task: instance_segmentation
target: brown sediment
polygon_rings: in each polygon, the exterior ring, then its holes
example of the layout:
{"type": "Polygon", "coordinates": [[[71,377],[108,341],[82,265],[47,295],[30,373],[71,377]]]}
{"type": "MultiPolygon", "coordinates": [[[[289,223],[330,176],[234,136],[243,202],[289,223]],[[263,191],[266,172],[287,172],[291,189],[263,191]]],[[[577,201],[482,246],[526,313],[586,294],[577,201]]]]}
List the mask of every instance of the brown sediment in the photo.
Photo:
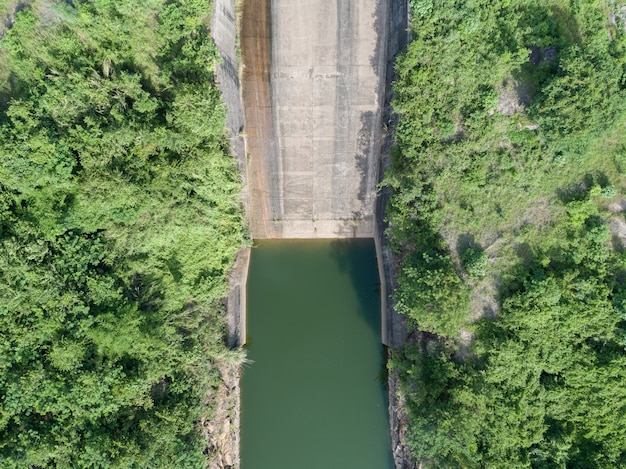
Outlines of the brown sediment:
{"type": "Polygon", "coordinates": [[[253,237],[275,238],[274,228],[267,222],[275,217],[269,206],[271,198],[268,194],[273,190],[270,186],[272,174],[269,162],[273,160],[271,153],[275,133],[272,116],[271,86],[271,0],[243,0],[242,22],[240,28],[240,41],[243,60],[242,77],[242,97],[245,119],[245,124],[249,203],[247,212],[249,226],[253,237]]]}

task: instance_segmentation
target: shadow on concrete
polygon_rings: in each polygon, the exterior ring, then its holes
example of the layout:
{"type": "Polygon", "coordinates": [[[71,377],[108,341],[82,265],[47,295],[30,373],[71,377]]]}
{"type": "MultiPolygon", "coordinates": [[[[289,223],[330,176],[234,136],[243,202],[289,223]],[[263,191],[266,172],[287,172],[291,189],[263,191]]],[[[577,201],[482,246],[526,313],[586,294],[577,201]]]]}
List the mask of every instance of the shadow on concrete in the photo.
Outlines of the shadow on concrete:
{"type": "Polygon", "coordinates": [[[367,195],[369,191],[375,190],[375,187],[369,187],[368,175],[371,171],[375,171],[376,165],[380,148],[375,148],[375,137],[380,134],[379,121],[373,111],[362,112],[360,119],[361,125],[357,138],[357,152],[355,155],[355,160],[360,179],[360,183],[357,197],[360,202],[365,205],[367,201],[367,195]]]}

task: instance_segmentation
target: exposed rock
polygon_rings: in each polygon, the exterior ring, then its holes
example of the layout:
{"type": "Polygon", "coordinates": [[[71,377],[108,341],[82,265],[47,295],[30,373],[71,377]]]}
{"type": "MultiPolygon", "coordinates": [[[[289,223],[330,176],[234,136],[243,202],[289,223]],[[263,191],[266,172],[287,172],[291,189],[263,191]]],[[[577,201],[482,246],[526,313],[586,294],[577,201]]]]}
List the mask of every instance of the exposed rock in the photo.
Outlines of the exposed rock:
{"type": "Polygon", "coordinates": [[[499,99],[496,111],[507,116],[511,116],[516,113],[523,112],[525,108],[530,102],[530,93],[526,84],[520,81],[510,79],[504,81],[498,88],[499,99]]]}
{"type": "Polygon", "coordinates": [[[28,8],[32,0],[16,0],[12,2],[9,2],[6,6],[6,14],[3,19],[0,16],[0,38],[3,36],[7,29],[11,28],[15,20],[15,15],[20,12],[28,8]]]}
{"type": "MultiPolygon", "coordinates": [[[[626,5],[615,5],[615,9],[609,12],[608,17],[608,26],[614,28],[618,28],[618,20],[622,22],[623,29],[626,31],[626,5]]],[[[609,30],[609,37],[612,41],[614,38],[613,31],[609,30]]]]}
{"type": "Polygon", "coordinates": [[[529,46],[529,62],[534,65],[538,65],[541,62],[542,56],[541,52],[539,48],[535,46],[531,46],[530,48],[529,46]]]}
{"type": "Polygon", "coordinates": [[[626,211],[626,199],[622,198],[610,204],[608,208],[611,212],[617,214],[626,211]]]}
{"type": "Polygon", "coordinates": [[[391,371],[389,377],[389,407],[391,438],[391,445],[394,464],[396,469],[417,469],[418,465],[413,459],[408,448],[404,441],[409,421],[405,408],[404,396],[403,396],[399,386],[399,378],[396,371],[391,371]]]}
{"type": "MultiPolygon", "coordinates": [[[[489,276],[479,283],[476,288],[473,288],[470,297],[470,309],[473,321],[477,321],[484,318],[488,318],[492,319],[496,317],[500,311],[501,306],[498,300],[498,294],[494,279],[489,276]]],[[[460,340],[464,340],[462,336],[460,340]]]]}
{"type": "Polygon", "coordinates": [[[557,52],[555,47],[553,46],[549,46],[547,47],[542,49],[541,53],[542,57],[542,62],[553,62],[557,60],[557,52]]]}
{"type": "Polygon", "coordinates": [[[225,363],[217,364],[222,380],[217,390],[212,389],[206,398],[218,403],[213,415],[202,417],[201,422],[201,432],[206,442],[208,458],[207,467],[211,469],[226,469],[239,467],[239,432],[240,410],[240,391],[239,386],[240,370],[238,365],[225,363]]]}
{"type": "Polygon", "coordinates": [[[609,228],[613,236],[614,242],[616,249],[626,249],[626,221],[618,217],[610,217],[608,224],[609,228]]]}
{"type": "Polygon", "coordinates": [[[553,62],[557,60],[557,49],[553,46],[549,46],[541,49],[535,46],[528,47],[529,53],[529,62],[533,65],[539,65],[543,63],[548,63],[553,62]]]}

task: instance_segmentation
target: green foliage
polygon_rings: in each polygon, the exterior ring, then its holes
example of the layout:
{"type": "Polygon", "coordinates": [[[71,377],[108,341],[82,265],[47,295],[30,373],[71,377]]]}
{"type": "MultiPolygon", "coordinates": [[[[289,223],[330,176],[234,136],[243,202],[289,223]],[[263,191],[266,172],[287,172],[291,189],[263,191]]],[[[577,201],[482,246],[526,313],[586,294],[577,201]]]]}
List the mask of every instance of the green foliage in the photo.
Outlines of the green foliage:
{"type": "Polygon", "coordinates": [[[536,263],[523,271],[518,288],[510,289],[503,301],[502,311],[497,321],[484,320],[477,324],[471,352],[474,358],[462,362],[454,358],[456,348],[453,343],[439,344],[436,350],[406,350],[402,370],[411,389],[408,408],[411,416],[411,431],[409,442],[417,458],[427,461],[434,467],[621,467],[626,461],[626,434],[620,419],[626,409],[626,354],[621,340],[624,333],[623,311],[614,301],[614,297],[623,298],[626,292],[623,280],[624,255],[610,252],[606,246],[607,230],[597,219],[588,216],[581,227],[568,223],[564,238],[556,245],[545,245],[541,248],[553,258],[546,267],[536,263]]]}
{"type": "Polygon", "coordinates": [[[211,414],[214,402],[206,401],[206,391],[220,382],[216,362],[226,354],[221,300],[227,288],[225,275],[245,237],[239,197],[240,183],[223,134],[224,110],[213,82],[213,64],[217,54],[205,27],[211,5],[198,0],[136,2],[95,0],[87,2],[34,2],[16,15],[15,22],[0,40],[0,53],[11,76],[7,99],[0,99],[0,295],[5,299],[0,309],[0,467],[204,467],[205,459],[197,425],[200,416],[211,414]]]}
{"type": "Polygon", "coordinates": [[[607,31],[608,5],[601,1],[483,2],[477,0],[460,4],[450,1],[414,1],[414,40],[397,62],[394,108],[402,117],[397,129],[398,150],[386,182],[396,191],[396,199],[392,200],[390,219],[399,214],[393,222],[405,238],[407,229],[399,226],[407,218],[398,212],[408,209],[401,204],[421,187],[427,187],[436,210],[418,204],[414,209],[436,214],[435,231],[444,219],[451,232],[472,234],[478,240],[487,227],[494,233],[509,230],[512,223],[522,223],[525,217],[523,209],[535,201],[552,197],[557,189],[600,170],[617,189],[623,172],[621,163],[623,123],[626,115],[624,94],[626,37],[618,14],[616,30],[607,31]],[[554,60],[531,64],[529,59],[531,45],[541,54],[543,49],[554,48],[554,60]]]}
{"type": "MultiPolygon", "coordinates": [[[[394,106],[401,116],[396,135],[398,146],[393,155],[393,166],[385,173],[385,182],[395,193],[388,206],[389,235],[396,250],[404,252],[435,250],[444,257],[462,235],[485,246],[500,238],[501,250],[490,257],[495,261],[487,266],[482,258],[475,267],[464,262],[469,275],[479,280],[489,270],[512,266],[517,254],[511,247],[520,228],[534,230],[553,223],[555,193],[567,198],[598,184],[603,199],[617,196],[625,178],[620,158],[623,151],[623,123],[626,119],[624,88],[626,35],[620,27],[607,31],[608,4],[600,1],[482,2],[477,0],[460,4],[448,1],[413,1],[414,40],[396,64],[397,76],[394,106]],[[587,187],[568,189],[572,182],[594,180],[587,187]],[[531,46],[539,56],[539,63],[530,63],[531,46]]],[[[400,271],[411,275],[420,256],[405,256],[400,271]]],[[[412,282],[412,286],[397,295],[404,303],[419,286],[412,282]]],[[[618,14],[614,20],[621,26],[624,22],[618,14]]]]}
{"type": "Polygon", "coordinates": [[[413,41],[397,62],[394,109],[400,114],[392,166],[384,177],[393,194],[388,207],[389,235],[399,260],[396,304],[412,326],[425,332],[419,345],[409,345],[392,361],[402,374],[410,417],[409,443],[415,456],[427,467],[625,467],[626,435],[619,422],[626,409],[625,365],[624,258],[604,221],[610,199],[622,197],[625,185],[626,59],[625,19],[617,3],[601,0],[482,1],[412,0],[413,41]],[[456,273],[464,268],[472,282],[467,286],[456,273]],[[449,252],[459,252],[460,264],[449,252]]]}
{"type": "Polygon", "coordinates": [[[398,275],[398,291],[395,298],[398,311],[407,315],[417,322],[421,330],[452,336],[456,335],[461,327],[466,323],[469,303],[468,292],[453,267],[450,258],[446,253],[438,251],[425,251],[417,253],[411,253],[404,261],[404,267],[398,275]]]}
{"type": "Polygon", "coordinates": [[[468,274],[471,279],[479,279],[485,277],[488,263],[488,258],[486,254],[483,250],[477,248],[471,247],[466,248],[461,255],[461,259],[468,274]]]}

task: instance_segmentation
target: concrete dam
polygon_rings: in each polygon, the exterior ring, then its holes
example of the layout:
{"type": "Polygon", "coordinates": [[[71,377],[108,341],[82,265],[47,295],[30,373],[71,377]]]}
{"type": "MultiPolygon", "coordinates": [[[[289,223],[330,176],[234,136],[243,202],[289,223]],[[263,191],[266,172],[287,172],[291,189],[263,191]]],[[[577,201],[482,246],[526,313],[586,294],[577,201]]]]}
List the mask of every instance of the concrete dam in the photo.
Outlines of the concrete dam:
{"type": "Polygon", "coordinates": [[[247,200],[249,224],[253,238],[333,238],[376,237],[376,186],[379,176],[382,120],[387,66],[389,29],[397,29],[390,22],[390,8],[387,3],[368,0],[244,0],[240,39],[244,65],[241,86],[245,116],[246,168],[248,188],[247,200]]]}

